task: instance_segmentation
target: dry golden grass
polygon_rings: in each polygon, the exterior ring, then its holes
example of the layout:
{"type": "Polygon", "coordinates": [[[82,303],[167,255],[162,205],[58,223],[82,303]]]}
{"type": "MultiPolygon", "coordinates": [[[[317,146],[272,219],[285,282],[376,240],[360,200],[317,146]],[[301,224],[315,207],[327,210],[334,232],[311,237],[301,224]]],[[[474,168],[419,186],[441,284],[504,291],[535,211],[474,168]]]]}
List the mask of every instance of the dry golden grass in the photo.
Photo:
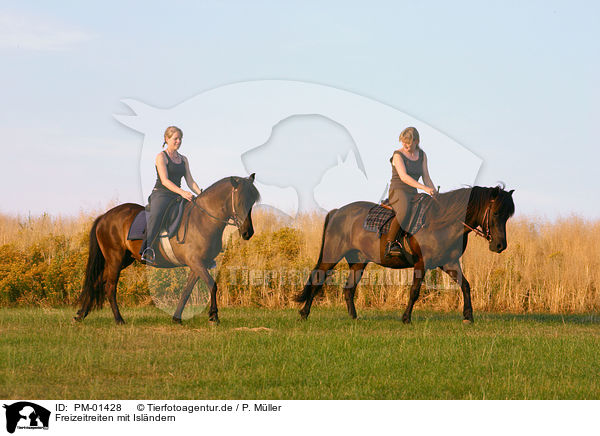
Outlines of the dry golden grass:
{"type": "MultiPolygon", "coordinates": [[[[590,222],[576,216],[551,222],[529,217],[510,219],[507,226],[508,247],[501,255],[489,251],[487,242],[474,235],[470,235],[468,249],[462,259],[465,275],[471,284],[473,305],[476,311],[579,313],[600,310],[600,222],[590,222]]],[[[277,238],[266,237],[264,242],[257,239],[241,243],[233,242],[237,256],[225,262],[227,267],[246,268],[250,277],[243,284],[244,292],[240,293],[224,279],[219,281],[221,294],[234,293],[239,298],[223,302],[247,305],[253,304],[253,295],[258,294],[259,304],[269,307],[287,307],[292,305],[291,297],[302,288],[310,270],[315,264],[319,252],[324,216],[316,214],[301,216],[293,223],[287,223],[269,212],[254,214],[254,223],[257,235],[275,235],[278,229],[287,226],[295,229],[301,243],[293,261],[285,258],[288,251],[293,251],[294,241],[280,247],[275,254],[260,247],[267,242],[277,242],[277,238]],[[280,266],[273,272],[273,264],[280,266]]],[[[356,300],[357,307],[400,308],[406,304],[413,270],[390,270],[370,263],[358,288],[356,300]]],[[[432,271],[427,274],[419,305],[438,310],[454,310],[462,306],[462,295],[458,287],[441,271],[432,271]]],[[[347,267],[344,260],[336,268],[332,286],[326,286],[324,294],[320,299],[320,305],[343,305],[341,289],[345,281],[347,267]]]]}
{"type": "Polygon", "coordinates": [[[522,218],[509,221],[507,229],[509,241],[507,250],[499,255],[489,252],[484,241],[470,237],[470,244],[463,259],[466,274],[473,288],[474,308],[481,310],[504,310],[514,312],[574,312],[597,311],[600,307],[600,222],[589,222],[577,217],[546,222],[529,218],[522,218]]]}
{"type": "Polygon", "coordinates": [[[10,244],[20,249],[25,249],[43,240],[49,236],[56,235],[63,236],[69,240],[73,240],[83,233],[87,235],[95,216],[91,214],[81,214],[76,217],[56,217],[46,214],[34,217],[30,215],[26,216],[12,216],[0,214],[0,246],[10,244]]]}
{"type": "MultiPolygon", "coordinates": [[[[508,249],[500,255],[490,252],[485,241],[472,235],[463,262],[465,274],[471,285],[474,310],[479,311],[578,313],[600,311],[600,222],[590,222],[577,217],[550,221],[521,217],[508,222],[508,249]]],[[[253,214],[255,236],[249,241],[242,241],[234,228],[228,227],[224,235],[224,251],[217,259],[219,267],[213,274],[218,282],[220,306],[297,307],[291,297],[301,289],[318,256],[323,228],[323,214],[302,215],[294,221],[267,208],[256,208],[253,214]]],[[[73,217],[14,217],[0,215],[0,248],[4,257],[0,262],[0,305],[40,304],[45,305],[70,304],[74,302],[81,286],[89,230],[95,214],[73,217]]],[[[356,299],[357,307],[402,308],[406,303],[413,270],[394,271],[370,264],[358,288],[356,299]]],[[[462,297],[459,289],[441,271],[428,272],[418,305],[435,310],[455,310],[462,306],[462,297]]],[[[123,272],[119,290],[119,299],[126,304],[143,304],[150,301],[143,267],[133,266],[123,272]]],[[[345,280],[347,265],[342,261],[318,302],[319,305],[343,305],[341,289],[345,280]]]]}

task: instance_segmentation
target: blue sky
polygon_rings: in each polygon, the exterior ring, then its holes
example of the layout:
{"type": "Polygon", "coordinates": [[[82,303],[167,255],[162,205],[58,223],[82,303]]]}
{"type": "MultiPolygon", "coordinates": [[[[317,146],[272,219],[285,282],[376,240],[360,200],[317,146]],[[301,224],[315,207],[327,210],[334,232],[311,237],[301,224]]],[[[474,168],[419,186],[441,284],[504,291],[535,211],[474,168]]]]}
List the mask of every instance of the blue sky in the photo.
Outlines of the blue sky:
{"type": "MultiPolygon", "coordinates": [[[[144,136],[117,122],[112,115],[131,113],[120,101],[129,97],[160,108],[170,108],[207,90],[227,84],[251,80],[279,79],[311,82],[345,90],[387,104],[426,123],[466,147],[484,161],[475,183],[488,186],[503,180],[515,193],[518,213],[551,218],[575,214],[592,219],[600,218],[596,181],[599,139],[597,134],[600,66],[600,6],[595,2],[321,2],[209,2],[189,3],[105,2],[94,5],[72,2],[4,2],[0,8],[1,104],[0,126],[5,154],[0,212],[69,214],[105,207],[109,201],[142,201],[139,171],[136,171],[144,136]]],[[[193,162],[193,173],[203,187],[215,181],[202,178],[204,162],[193,162]]],[[[389,143],[390,153],[398,143],[389,143]]]]}

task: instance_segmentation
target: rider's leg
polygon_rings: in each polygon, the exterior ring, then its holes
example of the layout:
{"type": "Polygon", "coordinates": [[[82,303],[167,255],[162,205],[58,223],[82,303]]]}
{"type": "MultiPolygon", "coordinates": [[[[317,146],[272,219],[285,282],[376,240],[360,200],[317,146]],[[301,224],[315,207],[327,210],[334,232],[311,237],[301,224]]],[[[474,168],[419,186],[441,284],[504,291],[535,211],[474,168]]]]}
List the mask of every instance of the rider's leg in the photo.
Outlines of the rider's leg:
{"type": "Polygon", "coordinates": [[[153,245],[158,235],[163,218],[167,208],[173,199],[178,194],[156,190],[150,196],[150,210],[147,219],[146,238],[143,242],[140,251],[140,255],[149,257],[153,257],[153,245]]]}
{"type": "Polygon", "coordinates": [[[390,205],[396,214],[390,225],[390,229],[387,236],[385,256],[397,256],[401,255],[402,251],[401,247],[397,240],[397,237],[407,214],[409,203],[409,195],[401,190],[397,189],[390,189],[389,198],[390,205]]]}
{"type": "Polygon", "coordinates": [[[400,245],[397,240],[398,232],[400,231],[401,227],[397,220],[398,219],[393,218],[391,222],[389,231],[386,236],[387,237],[386,244],[386,255],[397,255],[398,250],[400,250],[400,245]]]}

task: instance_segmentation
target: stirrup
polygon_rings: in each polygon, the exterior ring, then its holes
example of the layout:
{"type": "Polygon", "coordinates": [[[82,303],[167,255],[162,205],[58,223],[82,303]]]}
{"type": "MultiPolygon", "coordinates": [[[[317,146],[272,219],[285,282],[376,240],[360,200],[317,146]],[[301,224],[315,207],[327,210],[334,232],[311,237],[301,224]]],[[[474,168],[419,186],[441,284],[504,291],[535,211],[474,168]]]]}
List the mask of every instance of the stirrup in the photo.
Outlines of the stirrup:
{"type": "Polygon", "coordinates": [[[384,255],[387,257],[399,257],[403,255],[402,248],[400,244],[397,240],[392,240],[394,241],[389,241],[387,242],[384,255]]]}
{"type": "Polygon", "coordinates": [[[148,265],[154,265],[155,263],[155,253],[153,249],[149,247],[144,250],[144,251],[141,256],[141,261],[146,263],[148,265]]]}

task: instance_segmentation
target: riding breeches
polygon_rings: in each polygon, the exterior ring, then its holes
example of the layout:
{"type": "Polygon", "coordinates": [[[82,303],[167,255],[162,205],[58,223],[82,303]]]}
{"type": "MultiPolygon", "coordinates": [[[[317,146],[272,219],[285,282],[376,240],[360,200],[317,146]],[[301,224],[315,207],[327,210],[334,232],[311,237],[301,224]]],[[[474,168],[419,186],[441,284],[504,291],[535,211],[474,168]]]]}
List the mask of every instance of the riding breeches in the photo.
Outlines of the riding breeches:
{"type": "Polygon", "coordinates": [[[148,198],[149,204],[149,212],[147,216],[146,238],[143,242],[141,247],[140,254],[148,247],[152,247],[159,233],[164,216],[168,206],[180,196],[174,192],[161,189],[155,189],[148,198]]]}
{"type": "Polygon", "coordinates": [[[395,213],[395,218],[402,229],[406,229],[405,228],[407,217],[412,199],[414,197],[414,193],[410,192],[400,189],[396,189],[390,188],[389,193],[389,203],[395,213]]]}

